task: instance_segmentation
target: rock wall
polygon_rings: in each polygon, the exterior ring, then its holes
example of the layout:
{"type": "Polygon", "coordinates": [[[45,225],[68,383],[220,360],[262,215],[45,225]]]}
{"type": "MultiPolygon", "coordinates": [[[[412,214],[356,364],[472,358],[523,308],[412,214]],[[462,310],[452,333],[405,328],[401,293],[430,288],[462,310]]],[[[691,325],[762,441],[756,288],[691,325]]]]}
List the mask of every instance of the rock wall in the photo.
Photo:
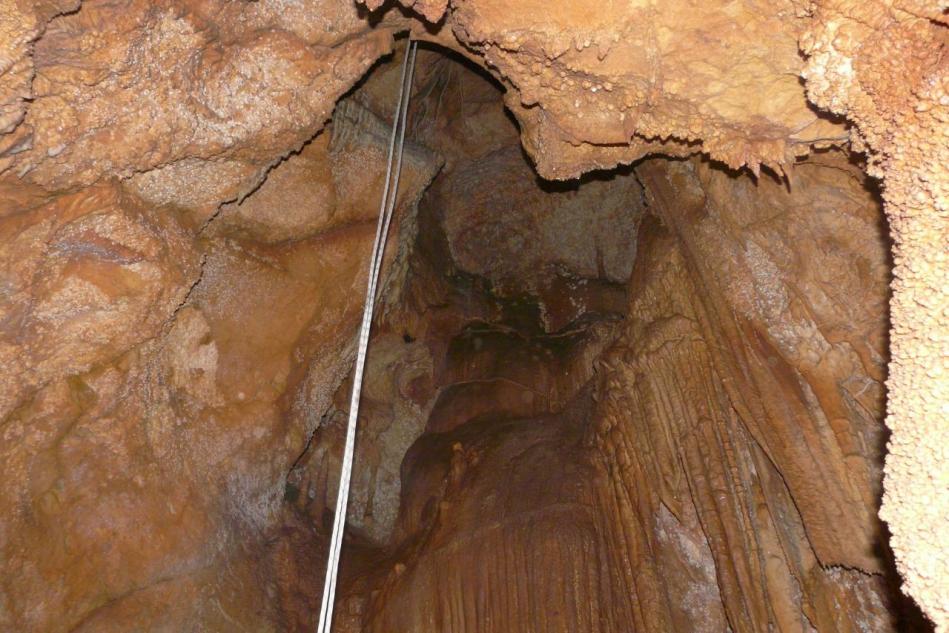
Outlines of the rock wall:
{"type": "MultiPolygon", "coordinates": [[[[681,156],[703,151],[735,168],[747,165],[757,172],[760,165],[787,165],[810,147],[846,140],[845,129],[810,107],[798,81],[803,66],[797,39],[808,23],[807,9],[792,0],[776,2],[660,2],[606,3],[592,10],[567,0],[510,3],[497,0],[466,0],[452,3],[434,40],[465,51],[494,73],[508,87],[505,102],[521,124],[523,145],[545,178],[570,178],[594,169],[626,164],[653,153],[681,156]]],[[[434,37],[418,28],[418,37],[434,37]]]]}
{"type": "Polygon", "coordinates": [[[910,622],[900,622],[884,576],[865,576],[887,568],[882,527],[872,510],[878,497],[884,428],[882,423],[885,323],[882,292],[887,276],[886,245],[876,206],[862,187],[860,173],[830,156],[825,163],[797,165],[790,192],[780,182],[732,176],[697,162],[649,163],[639,169],[654,213],[663,221],[644,228],[643,258],[637,263],[628,328],[616,349],[605,357],[602,384],[605,396],[596,439],[611,478],[603,496],[620,556],[631,556],[630,589],[639,599],[634,616],[641,630],[723,630],[725,621],[734,631],[787,630],[912,630],[910,622]]]}
{"type": "Polygon", "coordinates": [[[912,630],[925,627],[895,592],[889,543],[907,589],[942,631],[948,625],[947,334],[949,109],[945,2],[874,0],[602,3],[417,0],[377,13],[329,0],[230,2],[222,0],[0,0],[0,478],[0,629],[14,631],[307,630],[313,626],[351,352],[380,182],[398,65],[378,63],[404,28],[457,54],[422,51],[399,209],[403,230],[389,256],[386,298],[369,383],[340,626],[354,630],[657,630],[912,630]],[[539,183],[516,147],[516,134],[540,175],[564,179],[654,156],[706,156],[584,176],[582,186],[539,183]],[[879,210],[864,172],[878,178],[893,245],[891,262],[879,210]],[[888,446],[882,513],[893,538],[876,518],[885,442],[888,446]],[[859,167],[834,150],[848,145],[866,158],[859,167]],[[893,293],[887,332],[885,286],[891,266],[893,293]],[[417,217],[415,204],[441,169],[417,217]]]}
{"type": "Polygon", "coordinates": [[[871,159],[870,173],[883,179],[887,215],[893,238],[893,271],[887,423],[892,432],[888,448],[882,515],[892,532],[891,541],[906,588],[943,631],[949,628],[949,464],[945,453],[949,440],[949,263],[949,173],[949,32],[945,2],[892,2],[879,7],[830,1],[816,11],[814,23],[802,39],[802,49],[810,57],[805,73],[809,96],[817,105],[847,116],[855,125],[857,147],[865,147],[871,159]]]}
{"type": "MultiPolygon", "coordinates": [[[[400,529],[378,563],[349,589],[354,616],[345,630],[454,631],[864,631],[928,630],[917,611],[899,595],[883,527],[873,510],[880,495],[885,434],[883,422],[886,328],[887,241],[878,203],[860,169],[836,151],[796,165],[792,184],[725,172],[700,161],[649,161],[637,168],[651,213],[643,222],[624,317],[593,357],[592,371],[568,370],[579,384],[561,405],[511,414],[495,390],[469,421],[447,427],[433,413],[425,433],[406,455],[400,529]]],[[[484,346],[481,353],[497,368],[512,363],[510,348],[484,346]]],[[[519,375],[520,384],[535,387],[545,384],[542,372],[519,375]]]]}
{"type": "Polygon", "coordinates": [[[420,28],[416,35],[461,50],[493,72],[507,86],[506,104],[520,121],[522,141],[542,176],[568,178],[592,169],[626,163],[652,153],[680,156],[699,151],[734,168],[746,166],[757,173],[762,164],[782,174],[807,149],[847,143],[868,155],[868,173],[882,180],[886,212],[893,238],[894,262],[888,426],[893,431],[883,513],[891,529],[899,566],[907,581],[906,588],[944,629],[949,623],[949,564],[944,526],[949,522],[949,488],[945,484],[946,406],[949,399],[946,334],[949,221],[946,192],[949,113],[947,3],[939,0],[877,0],[857,3],[844,0],[761,2],[663,2],[607,3],[591,11],[568,0],[543,4],[498,2],[494,0],[404,0],[430,22],[444,24],[434,35],[420,28]]]}
{"type": "MultiPolygon", "coordinates": [[[[0,588],[0,631],[284,630],[295,615],[275,600],[294,538],[316,544],[312,526],[281,526],[286,477],[345,376],[358,317],[387,142],[385,122],[356,108],[310,142],[327,121],[337,100],[391,44],[390,30],[371,31],[353,10],[309,3],[291,14],[271,4],[90,2],[62,7],[5,2],[3,27],[31,23],[2,66],[5,124],[2,146],[0,221],[3,300],[0,304],[0,415],[4,517],[0,531],[4,579],[0,588]]],[[[438,167],[432,153],[409,147],[398,213],[405,216],[438,167]]]]}

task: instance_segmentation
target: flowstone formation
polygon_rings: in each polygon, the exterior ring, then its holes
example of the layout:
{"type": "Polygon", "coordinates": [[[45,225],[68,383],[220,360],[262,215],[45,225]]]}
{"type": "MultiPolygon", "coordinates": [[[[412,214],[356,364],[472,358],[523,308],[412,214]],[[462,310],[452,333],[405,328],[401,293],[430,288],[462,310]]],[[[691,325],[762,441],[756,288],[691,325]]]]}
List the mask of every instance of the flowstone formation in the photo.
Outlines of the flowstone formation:
{"type": "Polygon", "coordinates": [[[309,631],[315,627],[343,438],[352,356],[399,77],[400,32],[428,42],[419,55],[404,166],[365,386],[335,626],[349,632],[908,631],[949,630],[949,119],[949,4],[923,0],[545,2],[484,0],[345,1],[323,0],[0,0],[0,587],[0,631],[309,631]]]}
{"type": "Polygon", "coordinates": [[[839,0],[713,3],[662,2],[606,3],[595,10],[565,0],[543,4],[472,0],[453,2],[420,0],[412,5],[429,20],[444,22],[435,39],[466,51],[501,79],[507,88],[506,103],[522,125],[522,140],[542,175],[557,178],[630,161],[653,152],[676,156],[700,151],[730,166],[757,169],[763,164],[783,174],[795,155],[845,141],[868,156],[867,172],[881,180],[893,247],[888,426],[892,432],[882,513],[894,535],[892,541],[907,589],[939,624],[949,627],[949,468],[944,449],[949,445],[949,254],[949,173],[949,27],[949,6],[945,1],[895,0],[856,3],[839,0]]]}

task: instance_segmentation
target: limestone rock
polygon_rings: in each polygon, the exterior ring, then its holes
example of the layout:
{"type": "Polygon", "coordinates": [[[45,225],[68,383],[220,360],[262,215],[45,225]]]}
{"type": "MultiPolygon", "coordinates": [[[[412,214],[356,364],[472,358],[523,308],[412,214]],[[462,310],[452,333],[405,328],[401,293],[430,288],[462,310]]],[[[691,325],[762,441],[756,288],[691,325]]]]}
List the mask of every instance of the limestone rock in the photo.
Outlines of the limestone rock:
{"type": "Polygon", "coordinates": [[[614,2],[459,0],[341,3],[330,0],[0,0],[0,480],[0,631],[310,631],[315,626],[348,399],[351,362],[404,47],[392,42],[401,30],[421,40],[396,217],[370,353],[337,611],[340,631],[932,631],[917,608],[895,590],[901,581],[941,632],[949,626],[946,456],[949,112],[946,3],[921,0],[692,0],[614,2]]]}
{"type": "MultiPolygon", "coordinates": [[[[23,207],[9,209],[0,220],[0,259],[3,263],[4,302],[0,305],[0,319],[4,324],[0,355],[5,368],[0,384],[0,416],[8,415],[40,387],[69,376],[83,374],[104,363],[112,362],[127,350],[156,335],[171,320],[177,307],[184,301],[197,267],[198,257],[185,231],[169,218],[151,216],[138,199],[124,195],[118,187],[105,185],[49,200],[44,197],[22,200],[23,207]]],[[[9,196],[6,203],[15,203],[15,196],[9,196]]]]}
{"type": "Polygon", "coordinates": [[[949,399],[949,284],[949,189],[949,68],[945,53],[948,40],[945,3],[905,2],[861,4],[822,2],[811,27],[802,37],[802,48],[809,58],[805,73],[809,95],[817,104],[847,117],[855,123],[857,146],[868,148],[871,174],[883,177],[887,216],[894,240],[893,295],[889,311],[892,323],[888,385],[887,424],[892,431],[889,443],[882,514],[892,533],[892,544],[909,593],[918,601],[940,630],[949,630],[949,486],[947,403],[949,399]]]}
{"type": "MultiPolygon", "coordinates": [[[[92,0],[82,3],[81,9],[53,20],[35,49],[31,107],[22,125],[31,138],[29,149],[15,154],[9,168],[50,190],[86,185],[108,176],[124,177],[187,160],[235,160],[264,166],[310,138],[330,116],[334,103],[390,45],[385,31],[363,35],[365,29],[349,9],[316,3],[310,20],[297,21],[268,3],[240,3],[136,2],[120,7],[109,2],[92,0]]],[[[166,171],[165,188],[173,187],[175,171],[166,171]]]]}
{"type": "Polygon", "coordinates": [[[522,140],[542,176],[569,179],[589,170],[627,164],[653,152],[682,156],[699,150],[733,167],[788,164],[811,145],[845,141],[845,131],[809,107],[797,77],[803,66],[796,39],[806,24],[806,16],[795,2],[646,2],[601,4],[594,9],[566,0],[540,5],[529,2],[512,4],[495,0],[470,0],[452,3],[453,10],[446,15],[441,40],[456,39],[509,86],[506,102],[523,127],[522,140]]]}

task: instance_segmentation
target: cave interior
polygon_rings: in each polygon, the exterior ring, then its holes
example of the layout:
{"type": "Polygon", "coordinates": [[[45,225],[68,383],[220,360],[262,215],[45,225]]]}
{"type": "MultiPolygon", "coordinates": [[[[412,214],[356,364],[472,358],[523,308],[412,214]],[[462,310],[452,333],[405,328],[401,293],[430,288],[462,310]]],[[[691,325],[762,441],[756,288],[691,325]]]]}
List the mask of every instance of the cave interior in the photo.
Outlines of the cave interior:
{"type": "MultiPolygon", "coordinates": [[[[333,631],[345,633],[923,632],[942,622],[938,583],[925,613],[908,594],[890,528],[879,516],[890,431],[886,419],[894,243],[875,153],[852,139],[847,118],[807,105],[808,122],[783,161],[769,161],[774,123],[761,114],[742,124],[767,139],[757,156],[725,132],[684,139],[662,131],[617,143],[597,118],[620,107],[620,87],[577,70],[546,79],[544,64],[504,67],[520,48],[462,21],[464,7],[498,3],[452,0],[445,18],[429,0],[414,7],[320,9],[317,2],[127,1],[88,0],[45,15],[25,57],[35,65],[22,117],[0,133],[0,259],[2,263],[0,437],[0,549],[0,631],[315,631],[344,443],[358,327],[407,30],[420,40],[396,206],[369,347],[333,631]],[[602,138],[565,143],[572,131],[543,92],[574,89],[588,95],[569,123],[602,138]],[[311,72],[287,32],[332,61],[332,79],[311,72]],[[231,85],[214,74],[231,64],[243,79],[231,85]],[[293,10],[338,16],[313,26],[293,10]],[[194,61],[188,86],[169,68],[194,61]],[[438,20],[466,25],[444,35],[438,20]]],[[[582,41],[553,58],[612,59],[582,41]]],[[[683,119],[720,116],[700,108],[683,119]]],[[[929,19],[942,43],[946,25],[929,19]]]]}

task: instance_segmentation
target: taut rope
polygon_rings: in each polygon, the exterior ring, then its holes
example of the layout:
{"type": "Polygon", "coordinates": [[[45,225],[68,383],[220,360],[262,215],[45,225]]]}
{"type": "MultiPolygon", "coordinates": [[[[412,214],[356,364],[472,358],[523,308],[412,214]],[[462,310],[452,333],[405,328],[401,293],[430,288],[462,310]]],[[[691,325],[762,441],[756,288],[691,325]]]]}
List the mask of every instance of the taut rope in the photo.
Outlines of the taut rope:
{"type": "Polygon", "coordinates": [[[367,291],[358,343],[346,439],[323,593],[322,603],[317,633],[331,633],[340,554],[350,489],[357,421],[370,330],[387,235],[396,201],[401,170],[407,114],[415,63],[417,43],[410,40],[407,46],[402,69],[400,89],[390,140],[385,184],[380,209],[380,213],[370,265],[367,291]]]}

